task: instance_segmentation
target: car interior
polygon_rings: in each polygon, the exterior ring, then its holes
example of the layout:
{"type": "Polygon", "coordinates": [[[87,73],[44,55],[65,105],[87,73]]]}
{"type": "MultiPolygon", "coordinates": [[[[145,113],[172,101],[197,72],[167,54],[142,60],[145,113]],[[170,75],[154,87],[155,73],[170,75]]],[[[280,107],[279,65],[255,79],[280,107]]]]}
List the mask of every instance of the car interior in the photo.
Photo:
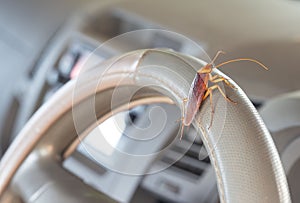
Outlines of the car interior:
{"type": "Polygon", "coordinates": [[[1,89],[0,110],[0,203],[95,202],[169,203],[224,202],[300,202],[300,120],[300,85],[299,81],[300,47],[300,2],[296,0],[235,1],[197,0],[181,1],[177,0],[151,1],[123,0],[66,0],[38,1],[2,0],[0,4],[0,85],[1,89]],[[203,70],[212,64],[210,72],[203,70]],[[260,63],[269,69],[264,70],[260,63]]]}

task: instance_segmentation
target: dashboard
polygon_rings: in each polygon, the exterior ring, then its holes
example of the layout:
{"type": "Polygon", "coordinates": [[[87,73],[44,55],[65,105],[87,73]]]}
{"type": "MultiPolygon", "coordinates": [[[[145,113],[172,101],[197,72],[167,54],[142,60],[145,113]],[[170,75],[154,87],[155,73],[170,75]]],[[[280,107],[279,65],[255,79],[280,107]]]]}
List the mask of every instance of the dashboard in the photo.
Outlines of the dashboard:
{"type": "MultiPolygon", "coordinates": [[[[1,126],[1,150],[3,154],[31,116],[61,88],[71,80],[76,80],[83,65],[87,71],[105,60],[132,50],[150,48],[166,48],[201,58],[208,61],[218,49],[223,49],[229,52],[221,59],[237,58],[245,55],[264,61],[271,70],[267,73],[246,64],[242,67],[234,64],[223,72],[231,76],[246,92],[254,105],[261,113],[266,122],[281,153],[296,139],[299,131],[293,126],[294,131],[285,138],[280,135],[286,133],[288,122],[279,129],[272,130],[273,117],[269,115],[275,107],[271,108],[273,98],[284,93],[295,91],[299,89],[297,65],[299,61],[297,54],[300,49],[299,37],[300,31],[296,25],[300,19],[298,2],[277,1],[271,5],[270,17],[265,17],[265,9],[272,1],[247,3],[241,3],[230,1],[226,4],[206,1],[201,2],[191,1],[185,6],[178,2],[172,8],[171,1],[138,2],[134,1],[70,1],[39,3],[33,0],[23,3],[13,1],[0,3],[0,10],[12,10],[19,15],[15,20],[9,12],[0,12],[8,21],[0,20],[1,37],[0,52],[9,57],[2,57],[3,66],[12,67],[11,71],[1,70],[3,79],[0,84],[5,90],[0,112],[1,126]],[[239,21],[235,20],[235,15],[228,15],[222,21],[222,15],[230,13],[231,9],[239,9],[238,14],[244,13],[239,21]],[[283,7],[289,11],[289,15],[276,16],[283,7]],[[258,4],[257,14],[255,20],[250,8],[258,4]],[[22,17],[27,27],[18,26],[22,17]],[[270,29],[264,28],[264,22],[272,25],[270,29]],[[279,28],[289,21],[289,26],[284,29],[279,28]],[[25,30],[19,35],[20,28],[25,30]]],[[[111,120],[107,120],[95,129],[103,132],[100,137],[93,131],[86,137],[75,141],[65,150],[63,166],[68,172],[78,177],[84,182],[119,202],[142,202],[156,203],[179,202],[219,202],[219,197],[215,174],[204,146],[195,129],[191,127],[185,131],[183,139],[176,138],[179,126],[178,120],[182,114],[175,105],[158,103],[149,105],[140,106],[115,115],[113,119],[122,121],[117,125],[111,120]],[[136,155],[160,151],[159,155],[151,160],[151,165],[144,163],[130,163],[130,158],[122,156],[118,151],[136,155]],[[165,119],[166,114],[168,118],[161,137],[151,137],[153,133],[165,119]],[[135,174],[121,173],[117,170],[128,162],[128,170],[134,170],[135,174]],[[138,137],[142,134],[148,140],[147,145],[140,144],[138,137]],[[134,131],[132,126],[137,126],[144,130],[140,132],[134,131]],[[146,168],[148,172],[142,176],[138,174],[146,168]],[[104,146],[107,141],[113,148],[104,146]]],[[[298,150],[289,168],[297,167],[298,150]]],[[[293,174],[288,179],[294,185],[298,177],[292,169],[293,174]]],[[[298,200],[296,185],[291,189],[294,200],[298,200]]]]}

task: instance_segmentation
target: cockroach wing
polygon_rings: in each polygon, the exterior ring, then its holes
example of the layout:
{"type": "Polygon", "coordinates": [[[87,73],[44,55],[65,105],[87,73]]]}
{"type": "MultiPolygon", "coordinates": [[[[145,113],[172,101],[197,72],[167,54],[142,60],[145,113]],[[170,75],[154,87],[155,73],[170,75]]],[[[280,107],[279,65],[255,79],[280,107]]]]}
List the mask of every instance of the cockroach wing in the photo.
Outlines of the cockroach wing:
{"type": "Polygon", "coordinates": [[[183,121],[183,123],[185,126],[189,126],[192,122],[201,105],[204,95],[207,89],[207,85],[208,75],[206,74],[201,74],[197,73],[191,85],[188,96],[188,99],[186,103],[183,121]]]}

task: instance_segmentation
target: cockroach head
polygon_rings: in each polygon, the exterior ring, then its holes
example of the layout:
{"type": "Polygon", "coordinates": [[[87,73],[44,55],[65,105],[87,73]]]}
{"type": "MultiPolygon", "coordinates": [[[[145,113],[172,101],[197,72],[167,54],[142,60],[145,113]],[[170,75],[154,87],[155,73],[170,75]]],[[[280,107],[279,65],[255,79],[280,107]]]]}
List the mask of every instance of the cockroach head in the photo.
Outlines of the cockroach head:
{"type": "Polygon", "coordinates": [[[208,63],[208,64],[204,66],[199,70],[198,69],[198,73],[203,74],[207,74],[212,72],[212,70],[214,67],[212,63],[208,63]]]}

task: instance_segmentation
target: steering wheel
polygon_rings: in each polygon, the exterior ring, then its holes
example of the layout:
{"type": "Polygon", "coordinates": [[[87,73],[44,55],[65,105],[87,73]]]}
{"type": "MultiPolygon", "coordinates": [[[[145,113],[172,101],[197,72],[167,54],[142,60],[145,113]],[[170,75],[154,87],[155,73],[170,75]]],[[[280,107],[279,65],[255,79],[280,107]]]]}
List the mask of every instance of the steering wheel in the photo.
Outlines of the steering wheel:
{"type": "MultiPolygon", "coordinates": [[[[183,103],[183,98],[186,98],[197,69],[202,67],[205,63],[198,59],[168,50],[150,49],[131,52],[119,57],[108,60],[94,68],[89,69],[80,76],[80,80],[73,80],[68,83],[45,104],[39,109],[22,130],[9,148],[1,161],[0,170],[0,192],[1,202],[115,202],[110,198],[97,191],[63,169],[62,164],[65,151],[72,142],[98,121],[111,115],[127,103],[130,108],[137,105],[159,102],[174,103],[182,109],[183,103]],[[117,87],[127,91],[119,91],[118,100],[112,105],[113,90],[117,87]],[[76,108],[83,116],[74,123],[72,112],[76,108]],[[134,92],[128,104],[128,94],[134,92]],[[93,108],[94,117],[87,114],[93,108]],[[73,89],[77,90],[72,98],[73,89]]],[[[227,102],[224,108],[224,100],[218,91],[214,91],[214,97],[221,97],[214,100],[215,116],[210,129],[211,110],[209,100],[205,100],[193,122],[194,127],[202,134],[202,139],[211,160],[216,176],[220,198],[221,202],[290,202],[290,196],[285,174],[277,151],[269,133],[257,112],[245,94],[233,81],[228,78],[230,82],[236,89],[225,86],[224,89],[228,97],[237,102],[237,105],[227,102]]],[[[218,70],[214,70],[214,74],[218,74],[227,77],[218,70]]]]}

